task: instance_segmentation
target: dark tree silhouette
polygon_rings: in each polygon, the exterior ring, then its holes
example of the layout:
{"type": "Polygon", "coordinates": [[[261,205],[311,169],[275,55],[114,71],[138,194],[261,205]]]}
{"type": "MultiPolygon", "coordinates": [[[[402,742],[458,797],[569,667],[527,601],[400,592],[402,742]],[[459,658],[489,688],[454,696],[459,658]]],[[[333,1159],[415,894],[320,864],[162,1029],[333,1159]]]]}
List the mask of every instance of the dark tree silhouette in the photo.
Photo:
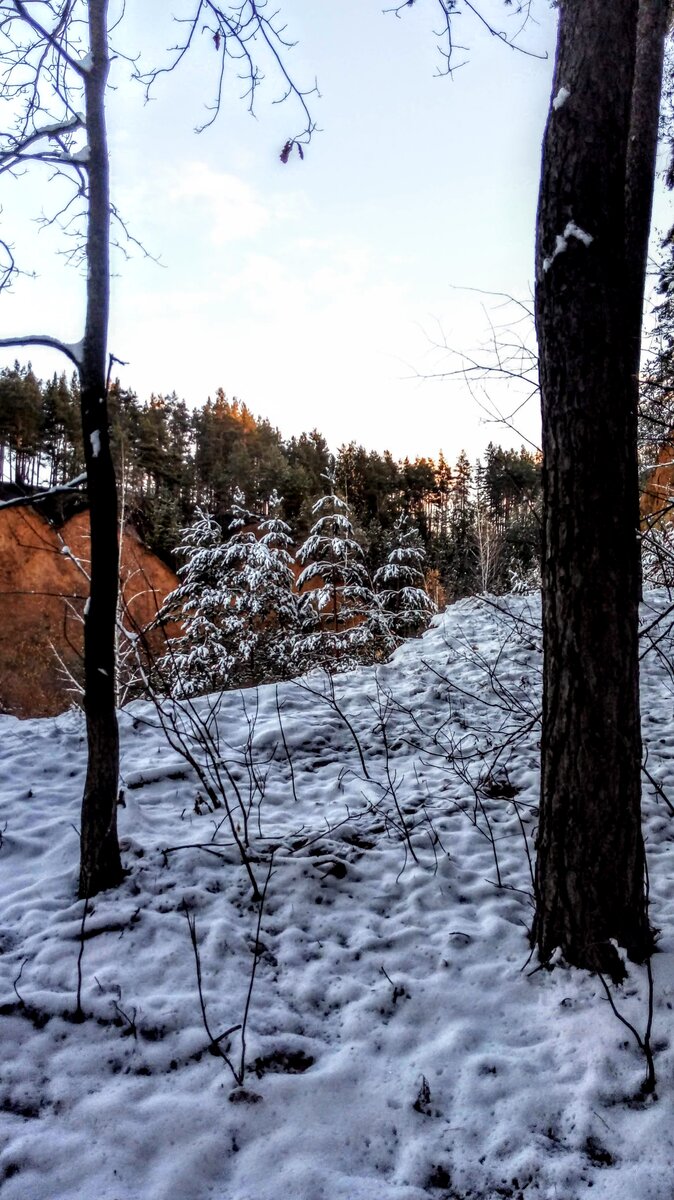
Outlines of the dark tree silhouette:
{"type": "Polygon", "coordinates": [[[637,385],[642,306],[667,5],[661,0],[562,0],[552,99],[545,136],[537,226],[536,317],[540,359],[543,429],[544,552],[543,561],[544,688],[541,803],[534,935],[542,961],[558,947],[570,963],[620,977],[625,973],[614,942],[639,961],[650,952],[640,812],[641,750],[638,657],[639,550],[638,546],[637,385]]]}

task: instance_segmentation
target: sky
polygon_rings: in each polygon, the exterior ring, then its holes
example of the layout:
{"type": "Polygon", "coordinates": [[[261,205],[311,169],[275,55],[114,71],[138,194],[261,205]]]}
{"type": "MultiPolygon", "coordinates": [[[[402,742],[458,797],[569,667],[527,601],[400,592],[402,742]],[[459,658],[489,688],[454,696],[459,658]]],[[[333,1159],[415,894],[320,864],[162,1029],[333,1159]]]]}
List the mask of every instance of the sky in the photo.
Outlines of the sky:
{"type": "MultiPolygon", "coordinates": [[[[113,38],[121,53],[112,66],[108,107],[113,201],[150,258],[133,245],[115,260],[110,350],[128,365],[119,368],[120,379],[141,397],[174,391],[191,405],[201,404],[220,387],[272,421],[287,436],[317,427],[334,449],[351,439],[398,456],[476,454],[492,439],[507,444],[539,441],[536,401],[517,416],[517,433],[487,422],[462,379],[423,379],[461,364],[445,347],[471,354],[489,338],[489,322],[508,323],[509,309],[489,293],[507,293],[529,303],[533,286],[533,245],[541,140],[550,94],[556,20],[547,0],[539,0],[520,43],[534,54],[516,53],[490,36],[468,11],[454,18],[460,68],[448,79],[437,47],[440,10],[432,0],[420,0],[397,17],[370,0],[284,0],[279,6],[294,46],[285,60],[298,85],[321,90],[307,100],[318,128],[301,162],[295,153],[285,166],[278,157],[285,140],[302,129],[302,115],[291,100],[276,105],[282,88],[270,67],[260,88],[253,118],[232,72],[217,122],[201,134],[194,133],[214,95],[219,58],[209,34],[202,34],[177,72],[160,77],[148,105],[124,55],[142,54],[141,63],[163,63],[181,31],[170,18],[192,12],[195,0],[172,0],[172,4],[131,5],[113,38]]],[[[3,179],[2,233],[14,243],[20,265],[38,276],[19,280],[11,296],[0,296],[0,325],[4,333],[48,332],[74,343],[82,336],[83,278],[63,257],[64,240],[53,230],[38,230],[33,218],[57,208],[58,185],[40,168],[20,180],[3,179]]],[[[498,0],[486,0],[482,10],[502,29],[517,20],[498,0]]],[[[29,356],[40,376],[62,369],[58,355],[33,351],[29,356]]],[[[520,400],[496,389],[493,397],[505,412],[520,400]]]]}

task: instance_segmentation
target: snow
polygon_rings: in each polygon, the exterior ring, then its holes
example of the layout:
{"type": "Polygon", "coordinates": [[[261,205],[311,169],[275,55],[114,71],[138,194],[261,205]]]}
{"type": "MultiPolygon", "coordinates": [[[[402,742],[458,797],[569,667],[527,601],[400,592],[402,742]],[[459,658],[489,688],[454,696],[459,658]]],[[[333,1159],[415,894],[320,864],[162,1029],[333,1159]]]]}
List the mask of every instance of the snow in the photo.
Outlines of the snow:
{"type": "Polygon", "coordinates": [[[318,581],[316,588],[305,592],[300,601],[300,616],[305,636],[300,638],[299,651],[307,662],[356,662],[358,654],[370,641],[370,630],[367,618],[378,607],[365,565],[363,549],[356,539],[348,502],[334,491],[334,461],[331,470],[324,476],[332,489],[313,504],[312,513],[316,518],[307,538],[297,551],[296,562],[304,566],[297,579],[297,587],[301,592],[313,579],[318,581]],[[321,627],[319,616],[334,607],[335,629],[321,627]],[[352,624],[354,618],[366,618],[362,623],[352,624]]]}
{"type": "Polygon", "coordinates": [[[552,107],[556,112],[562,107],[569,98],[571,94],[570,90],[562,85],[559,89],[552,102],[552,107]]]}
{"type": "Polygon", "coordinates": [[[79,114],[75,114],[66,120],[61,120],[43,125],[36,131],[40,136],[55,137],[61,134],[71,132],[79,125],[84,124],[84,118],[79,114]]]}
{"type": "Polygon", "coordinates": [[[84,346],[83,339],[76,343],[63,343],[63,347],[65,352],[70,355],[73,360],[79,365],[81,366],[84,346]]]}
{"type": "Polygon", "coordinates": [[[101,447],[100,432],[99,430],[95,430],[90,435],[90,442],[92,449],[92,454],[95,459],[99,456],[101,447]]]}
{"type": "Polygon", "coordinates": [[[593,241],[593,236],[583,230],[575,223],[570,221],[565,228],[564,236],[567,240],[572,237],[573,237],[580,241],[587,247],[589,247],[593,241]]]}
{"type": "Polygon", "coordinates": [[[275,491],[269,499],[269,517],[259,523],[260,538],[243,527],[257,523],[255,516],[242,508],[235,494],[229,540],[223,543],[220,527],[208,513],[197,507],[194,524],[181,530],[181,543],[175,550],[184,563],[178,570],[181,584],[165,598],[158,620],[180,619],[183,635],[171,639],[166,653],[156,664],[166,684],[165,690],[176,696],[186,697],[228,685],[295,675],[298,669],[289,669],[287,661],[297,634],[298,613],[291,562],[289,526],[276,516],[280,501],[275,491]]]}
{"type": "MultiPolygon", "coordinates": [[[[674,874],[671,868],[672,816],[657,789],[647,785],[644,802],[653,922],[661,932],[654,972],[657,1101],[639,1095],[646,1066],[632,1036],[612,1013],[599,979],[561,964],[548,972],[529,959],[530,870],[538,786],[540,658],[539,606],[536,597],[461,602],[436,619],[421,639],[403,643],[390,663],[334,677],[334,697],[324,675],[244,692],[190,702],[189,713],[207,724],[240,798],[226,782],[239,824],[249,823],[254,871],[263,885],[272,848],[274,861],[261,921],[222,809],[210,811],[190,766],[165,742],[153,707],[137,702],[120,713],[124,800],[118,819],[127,876],[121,887],[93,899],[82,931],[83,902],[76,900],[79,808],[85,770],[85,725],[78,711],[40,722],[0,716],[0,1054],[0,1192],[3,1200],[486,1200],[670,1199],[674,1141],[671,1119],[674,1053],[669,1041],[674,999],[674,874]],[[210,1046],[201,1014],[187,913],[194,920],[206,1014],[213,1038],[242,1022],[254,962],[256,970],[247,1026],[243,1089],[210,1046]],[[83,1020],[75,1020],[79,953],[83,1020]]],[[[670,616],[651,628],[659,647],[643,659],[644,735],[651,777],[671,795],[674,778],[674,684],[660,653],[671,649],[670,616]]],[[[630,964],[627,982],[612,992],[618,1008],[642,1034],[647,1022],[647,970],[630,964]]],[[[668,608],[668,593],[647,593],[644,631],[668,608]]],[[[220,1042],[237,1070],[242,1047],[238,1029],[220,1042]]]]}
{"type": "Polygon", "coordinates": [[[555,259],[568,248],[569,239],[573,238],[579,241],[588,248],[594,240],[593,236],[588,233],[581,228],[573,221],[569,221],[566,226],[562,235],[557,235],[555,247],[551,256],[546,258],[543,263],[543,271],[547,272],[555,259]]]}

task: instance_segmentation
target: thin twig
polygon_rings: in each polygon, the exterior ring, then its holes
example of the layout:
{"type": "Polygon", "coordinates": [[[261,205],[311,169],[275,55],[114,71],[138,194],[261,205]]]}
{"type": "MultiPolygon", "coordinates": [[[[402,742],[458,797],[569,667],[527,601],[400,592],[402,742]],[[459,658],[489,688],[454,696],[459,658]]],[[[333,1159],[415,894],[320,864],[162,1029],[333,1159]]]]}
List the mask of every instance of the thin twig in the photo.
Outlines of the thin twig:
{"type": "Polygon", "coordinates": [[[85,1015],[83,1011],[81,1001],[83,977],[82,970],[82,964],[84,951],[85,931],[85,924],[88,913],[89,897],[87,896],[84,901],[83,909],[80,927],[79,942],[79,949],[77,963],[77,983],[76,1008],[74,1016],[74,1021],[82,1023],[85,1019],[85,1015]]]}
{"type": "Polygon", "coordinates": [[[298,797],[296,789],[295,774],[291,755],[288,746],[283,725],[279,700],[278,686],[275,687],[275,694],[276,706],[280,732],[284,750],[290,773],[291,785],[294,801],[298,803],[298,797]]]}
{"type": "Polygon", "coordinates": [[[183,900],[182,906],[188,925],[195,963],[197,986],[203,1026],[209,1041],[209,1050],[222,1059],[231,1072],[237,1085],[241,1085],[242,1081],[226,1051],[222,1047],[221,1043],[228,1034],[235,1031],[239,1027],[235,1026],[215,1038],[210,1028],[203,991],[200,950],[198,943],[196,927],[196,917],[190,913],[186,900],[183,900]]]}
{"type": "Polygon", "coordinates": [[[259,939],[266,896],[273,869],[274,849],[271,850],[268,869],[260,900],[253,952],[253,961],[244,1011],[241,1027],[241,1052],[239,1072],[239,1083],[243,1083],[245,1070],[246,1032],[259,955],[259,939]]]}

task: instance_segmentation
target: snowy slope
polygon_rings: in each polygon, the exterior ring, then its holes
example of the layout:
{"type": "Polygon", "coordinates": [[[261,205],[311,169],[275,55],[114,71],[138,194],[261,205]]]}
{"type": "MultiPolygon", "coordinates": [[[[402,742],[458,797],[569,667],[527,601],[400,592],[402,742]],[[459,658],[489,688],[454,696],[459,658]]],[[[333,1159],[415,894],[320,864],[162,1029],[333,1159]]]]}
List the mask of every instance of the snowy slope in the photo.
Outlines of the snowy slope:
{"type": "MultiPolygon", "coordinates": [[[[84,728],[79,713],[30,723],[0,717],[0,890],[0,1196],[5,1200],[493,1200],[499,1197],[544,1197],[548,1200],[671,1200],[674,1133],[671,1120],[674,1056],[670,1043],[674,998],[674,871],[667,861],[674,823],[664,799],[648,784],[644,798],[653,920],[662,932],[654,970],[657,1101],[639,1094],[646,1065],[633,1037],[612,1012],[599,979],[565,967],[535,971],[526,936],[531,914],[531,843],[535,820],[540,659],[537,601],[509,598],[504,613],[479,600],[457,604],[385,666],[336,677],[334,705],[323,677],[273,688],[222,696],[210,732],[218,737],[227,794],[248,813],[254,871],[262,887],[275,851],[258,937],[258,909],[221,808],[211,813],[196,775],[165,741],[151,706],[136,704],[121,717],[126,807],[119,812],[127,879],[120,889],[95,898],[81,937],[83,904],[76,900],[77,830],[84,764],[84,728]],[[208,1042],[242,1021],[254,963],[256,970],[247,1024],[243,1089],[208,1042]],[[208,1035],[200,1011],[195,958],[186,911],[195,923],[208,1035]],[[82,1021],[75,1021],[80,951],[82,1021]]],[[[644,726],[651,776],[674,795],[674,684],[665,660],[669,634],[644,658],[644,726]]],[[[612,993],[619,1009],[642,1034],[647,1022],[647,972],[630,964],[627,983],[612,993]]],[[[651,593],[644,614],[645,627],[668,605],[665,593],[651,593]]],[[[239,1070],[241,1030],[218,1042],[239,1070]]],[[[657,638],[669,627],[670,616],[651,632],[657,638]]],[[[209,701],[197,705],[208,723],[209,701]]]]}

